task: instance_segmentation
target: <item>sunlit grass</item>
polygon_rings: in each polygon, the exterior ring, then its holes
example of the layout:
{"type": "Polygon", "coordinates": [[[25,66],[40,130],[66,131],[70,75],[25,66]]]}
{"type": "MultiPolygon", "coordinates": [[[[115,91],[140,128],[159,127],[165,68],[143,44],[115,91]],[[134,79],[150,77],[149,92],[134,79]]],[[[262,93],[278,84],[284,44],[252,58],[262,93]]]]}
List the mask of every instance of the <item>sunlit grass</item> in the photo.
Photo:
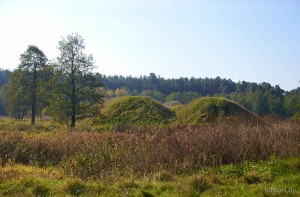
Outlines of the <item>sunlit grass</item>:
{"type": "Polygon", "coordinates": [[[191,174],[183,174],[175,176],[168,174],[164,171],[151,174],[145,177],[129,177],[113,176],[107,179],[89,180],[84,180],[74,177],[67,177],[61,169],[53,168],[43,168],[30,166],[16,165],[14,164],[1,168],[0,195],[21,196],[21,195],[30,196],[93,196],[124,196],[124,194],[131,196],[200,196],[214,196],[218,195],[225,196],[299,196],[300,180],[300,158],[278,159],[273,157],[267,161],[251,162],[247,162],[237,165],[227,165],[213,168],[209,167],[202,168],[191,174]],[[255,181],[249,181],[250,174],[255,181]]]}

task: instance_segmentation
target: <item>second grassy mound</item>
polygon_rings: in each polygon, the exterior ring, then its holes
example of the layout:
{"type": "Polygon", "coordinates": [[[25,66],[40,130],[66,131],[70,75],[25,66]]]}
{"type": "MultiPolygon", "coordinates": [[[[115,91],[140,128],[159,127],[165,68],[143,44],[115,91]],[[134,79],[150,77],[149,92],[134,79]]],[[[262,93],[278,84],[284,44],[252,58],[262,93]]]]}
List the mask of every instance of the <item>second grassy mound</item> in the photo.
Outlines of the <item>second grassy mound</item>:
{"type": "Polygon", "coordinates": [[[220,122],[224,123],[228,122],[237,124],[242,123],[247,123],[254,124],[261,123],[261,119],[254,114],[250,112],[239,104],[227,99],[219,97],[203,97],[192,102],[178,109],[178,120],[180,123],[191,124],[217,123],[220,122]]]}

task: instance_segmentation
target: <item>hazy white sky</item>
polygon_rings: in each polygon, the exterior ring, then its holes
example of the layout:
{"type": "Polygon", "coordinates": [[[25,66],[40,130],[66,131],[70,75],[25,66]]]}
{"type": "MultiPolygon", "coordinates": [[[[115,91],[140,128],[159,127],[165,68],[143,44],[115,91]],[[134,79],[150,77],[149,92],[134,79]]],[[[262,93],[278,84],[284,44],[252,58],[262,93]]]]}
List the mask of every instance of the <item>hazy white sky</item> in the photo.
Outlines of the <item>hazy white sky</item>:
{"type": "Polygon", "coordinates": [[[289,90],[299,87],[300,71],[300,0],[295,0],[83,0],[0,0],[0,68],[15,69],[19,63],[19,56],[26,50],[27,46],[32,44],[38,46],[51,59],[56,58],[59,52],[56,48],[61,37],[77,31],[85,40],[86,51],[94,56],[97,67],[96,71],[108,75],[130,75],[134,76],[147,75],[151,72],[167,78],[188,77],[215,77],[230,78],[235,81],[268,82],[274,85],[279,84],[284,90],[289,90]]]}

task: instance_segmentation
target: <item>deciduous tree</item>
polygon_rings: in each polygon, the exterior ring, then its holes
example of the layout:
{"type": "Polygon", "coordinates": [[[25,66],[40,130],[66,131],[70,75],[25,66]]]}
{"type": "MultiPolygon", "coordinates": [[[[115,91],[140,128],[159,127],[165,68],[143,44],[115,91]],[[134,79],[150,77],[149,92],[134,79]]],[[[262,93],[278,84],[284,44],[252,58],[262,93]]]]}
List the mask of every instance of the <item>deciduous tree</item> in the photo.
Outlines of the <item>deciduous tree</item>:
{"type": "Polygon", "coordinates": [[[99,78],[95,78],[92,72],[94,68],[93,59],[92,55],[86,55],[84,52],[85,47],[83,38],[75,32],[65,37],[64,36],[60,42],[59,40],[58,48],[60,51],[60,55],[57,59],[56,63],[58,76],[53,97],[51,104],[51,113],[56,119],[63,120],[71,119],[71,127],[75,128],[76,120],[80,118],[84,118],[88,116],[92,116],[95,112],[99,111],[98,106],[101,106],[103,96],[100,87],[103,86],[99,78]]]}
{"type": "Polygon", "coordinates": [[[5,102],[8,113],[12,116],[17,120],[22,120],[31,106],[31,100],[30,87],[25,85],[29,79],[28,78],[29,74],[19,69],[17,69],[10,74],[10,78],[8,83],[5,87],[5,102]]]}
{"type": "Polygon", "coordinates": [[[44,53],[37,47],[33,45],[29,45],[26,51],[22,54],[21,53],[20,60],[21,62],[18,68],[21,71],[28,75],[27,79],[29,80],[24,83],[26,84],[20,84],[23,85],[27,85],[31,88],[29,90],[31,97],[31,124],[33,125],[35,122],[36,111],[37,99],[37,94],[39,73],[42,68],[42,66],[46,64],[47,59],[44,53]]]}

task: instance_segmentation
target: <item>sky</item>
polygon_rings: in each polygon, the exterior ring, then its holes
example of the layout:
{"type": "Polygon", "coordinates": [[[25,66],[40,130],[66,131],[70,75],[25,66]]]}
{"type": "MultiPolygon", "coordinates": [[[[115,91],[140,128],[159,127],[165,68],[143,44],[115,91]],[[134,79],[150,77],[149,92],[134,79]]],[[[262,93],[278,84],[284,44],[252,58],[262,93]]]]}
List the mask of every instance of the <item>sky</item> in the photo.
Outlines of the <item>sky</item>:
{"type": "Polygon", "coordinates": [[[236,82],[243,81],[260,83],[267,82],[273,85],[278,85],[285,90],[291,90],[300,87],[300,0],[294,0],[83,0],[0,0],[0,68],[13,70],[18,67],[20,55],[27,49],[28,45],[35,45],[41,49],[50,60],[56,58],[59,54],[57,47],[60,40],[73,32],[77,33],[84,38],[86,47],[85,52],[93,55],[97,72],[107,75],[139,76],[154,73],[158,76],[169,78],[189,77],[204,78],[213,78],[218,77],[230,79],[236,82]]]}

